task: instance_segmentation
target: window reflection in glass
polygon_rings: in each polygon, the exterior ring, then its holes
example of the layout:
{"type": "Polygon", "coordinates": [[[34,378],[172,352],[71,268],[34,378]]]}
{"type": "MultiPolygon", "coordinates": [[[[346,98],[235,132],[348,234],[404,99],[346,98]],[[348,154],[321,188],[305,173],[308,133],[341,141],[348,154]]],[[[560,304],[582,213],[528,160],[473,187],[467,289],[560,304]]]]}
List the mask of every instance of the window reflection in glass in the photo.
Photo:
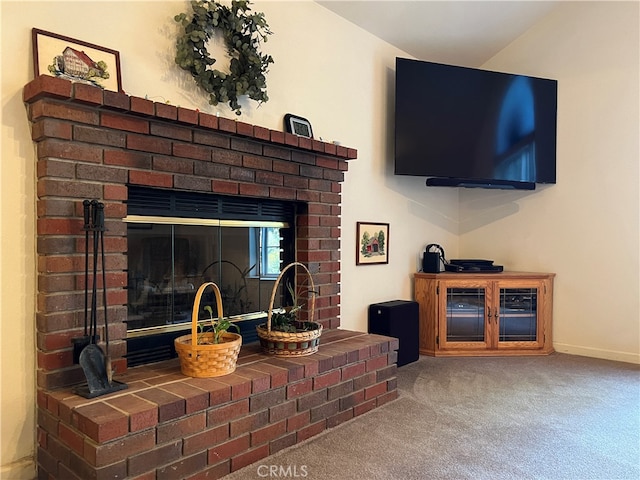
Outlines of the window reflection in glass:
{"type": "Polygon", "coordinates": [[[537,289],[534,288],[530,289],[500,289],[500,316],[499,341],[536,341],[537,337],[537,289]]]}
{"type": "MultiPolygon", "coordinates": [[[[221,293],[224,317],[229,317],[267,312],[269,305],[271,290],[281,267],[281,235],[279,227],[262,228],[264,236],[254,234],[261,227],[234,226],[143,224],[128,224],[128,330],[190,322],[195,295],[198,288],[204,281],[217,283],[221,293]],[[259,271],[264,268],[275,278],[268,280],[259,271]],[[265,252],[260,257],[268,260],[262,263],[251,252],[265,252]]],[[[198,318],[209,318],[209,314],[204,311],[204,305],[212,306],[214,316],[218,315],[213,289],[207,289],[202,298],[198,318]]]]}
{"type": "Polygon", "coordinates": [[[484,320],[485,296],[485,291],[481,288],[447,288],[447,342],[483,342],[485,338],[485,324],[484,320]]]}

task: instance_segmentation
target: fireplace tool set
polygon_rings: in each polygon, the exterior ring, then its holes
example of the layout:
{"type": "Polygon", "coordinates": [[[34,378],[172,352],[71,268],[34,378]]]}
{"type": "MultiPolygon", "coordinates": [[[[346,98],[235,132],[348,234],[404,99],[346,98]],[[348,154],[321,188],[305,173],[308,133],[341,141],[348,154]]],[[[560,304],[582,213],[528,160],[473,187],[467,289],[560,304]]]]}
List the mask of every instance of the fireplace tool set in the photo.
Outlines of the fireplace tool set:
{"type": "Polygon", "coordinates": [[[104,220],[104,204],[94,200],[84,200],[83,205],[85,240],[84,336],[72,338],[74,363],[81,365],[88,383],[74,388],[73,392],[88,399],[121,390],[126,389],[128,385],[113,380],[109,344],[105,263],[104,240],[105,225],[104,220]],[[97,330],[98,304],[98,259],[99,255],[102,272],[102,296],[104,327],[104,335],[106,354],[98,344],[100,337],[97,330]],[[91,296],[89,292],[89,263],[90,257],[92,262],[92,275],[91,296]],[[90,253],[90,233],[91,232],[92,248],[90,253]],[[89,305],[89,295],[92,301],[89,305]]]}

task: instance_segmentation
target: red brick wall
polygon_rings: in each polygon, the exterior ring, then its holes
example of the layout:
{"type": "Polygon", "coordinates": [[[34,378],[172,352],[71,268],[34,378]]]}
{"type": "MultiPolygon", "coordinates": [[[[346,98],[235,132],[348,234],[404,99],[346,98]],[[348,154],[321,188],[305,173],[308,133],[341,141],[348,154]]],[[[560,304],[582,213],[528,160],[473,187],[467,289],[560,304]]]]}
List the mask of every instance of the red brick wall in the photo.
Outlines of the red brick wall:
{"type": "Polygon", "coordinates": [[[341,185],[350,160],[358,157],[355,150],[190,110],[47,76],[40,76],[25,86],[23,94],[37,150],[37,260],[38,277],[37,308],[37,384],[39,389],[54,389],[83,382],[84,375],[80,367],[73,364],[71,339],[83,334],[84,314],[84,242],[82,200],[95,198],[105,203],[105,242],[110,351],[117,373],[127,370],[125,361],[127,256],[126,227],[122,220],[126,213],[127,185],[135,185],[303,201],[308,205],[308,211],[297,219],[297,260],[306,263],[314,274],[314,281],[319,292],[316,303],[316,318],[327,328],[339,327],[340,308],[340,237],[341,185]]]}

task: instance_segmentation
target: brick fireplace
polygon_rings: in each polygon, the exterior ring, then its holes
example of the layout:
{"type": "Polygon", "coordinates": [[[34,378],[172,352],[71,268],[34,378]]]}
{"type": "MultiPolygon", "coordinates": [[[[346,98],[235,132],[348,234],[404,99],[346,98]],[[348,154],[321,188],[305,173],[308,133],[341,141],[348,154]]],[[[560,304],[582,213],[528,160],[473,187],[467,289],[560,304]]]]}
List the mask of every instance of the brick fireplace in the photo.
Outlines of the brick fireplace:
{"type": "Polygon", "coordinates": [[[189,478],[201,475],[221,476],[395,398],[395,339],[338,330],[340,323],[340,239],[341,185],[350,160],[357,158],[356,150],[149,100],[42,75],[26,85],[23,92],[37,153],[37,309],[38,465],[40,478],[189,478]],[[307,207],[296,218],[296,259],[310,267],[317,288],[316,317],[327,329],[318,354],[304,359],[283,360],[262,356],[254,346],[244,346],[237,372],[220,380],[196,381],[182,376],[175,361],[126,369],[127,240],[124,222],[129,185],[303,202],[307,207]],[[110,352],[118,379],[130,383],[130,389],[91,400],[74,396],[68,387],[84,382],[84,371],[73,363],[72,338],[82,335],[84,316],[84,242],[82,200],[95,198],[105,204],[106,289],[109,319],[110,352]]]}

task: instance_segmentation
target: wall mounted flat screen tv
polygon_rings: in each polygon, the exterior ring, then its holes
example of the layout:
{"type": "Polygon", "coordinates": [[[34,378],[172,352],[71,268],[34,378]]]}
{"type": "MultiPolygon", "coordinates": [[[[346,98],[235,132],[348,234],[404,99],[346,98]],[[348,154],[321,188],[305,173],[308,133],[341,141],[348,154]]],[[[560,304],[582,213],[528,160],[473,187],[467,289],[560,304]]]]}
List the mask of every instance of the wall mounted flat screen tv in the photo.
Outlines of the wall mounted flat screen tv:
{"type": "Polygon", "coordinates": [[[396,58],[395,138],[395,174],[427,177],[427,185],[530,189],[541,183],[556,183],[556,139],[557,81],[548,79],[400,58],[396,58]]]}

